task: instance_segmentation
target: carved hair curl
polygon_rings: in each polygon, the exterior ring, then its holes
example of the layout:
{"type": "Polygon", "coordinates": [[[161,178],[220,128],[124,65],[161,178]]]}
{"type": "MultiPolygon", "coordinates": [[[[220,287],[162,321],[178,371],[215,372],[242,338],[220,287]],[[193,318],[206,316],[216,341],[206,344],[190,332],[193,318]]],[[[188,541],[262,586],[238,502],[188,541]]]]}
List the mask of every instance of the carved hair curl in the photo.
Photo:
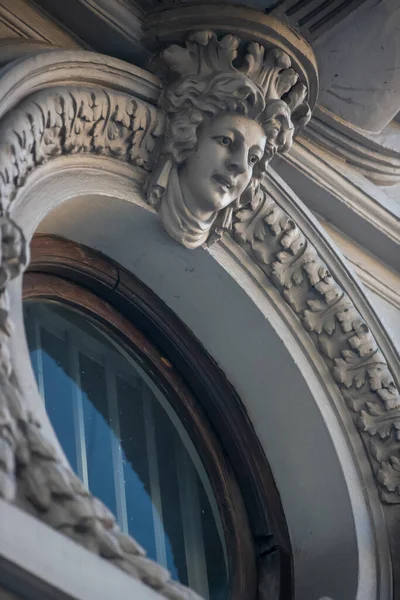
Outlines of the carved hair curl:
{"type": "Polygon", "coordinates": [[[188,77],[168,87],[161,103],[169,117],[168,127],[162,154],[171,158],[175,164],[182,164],[196,147],[199,128],[206,119],[225,113],[237,113],[255,119],[263,128],[266,134],[267,140],[264,156],[254,169],[252,180],[244,193],[247,202],[257,189],[268,162],[276,152],[288,150],[291,146],[294,129],[291,118],[290,103],[279,99],[270,101],[266,107],[263,91],[247,77],[222,73],[202,80],[188,77]]]}

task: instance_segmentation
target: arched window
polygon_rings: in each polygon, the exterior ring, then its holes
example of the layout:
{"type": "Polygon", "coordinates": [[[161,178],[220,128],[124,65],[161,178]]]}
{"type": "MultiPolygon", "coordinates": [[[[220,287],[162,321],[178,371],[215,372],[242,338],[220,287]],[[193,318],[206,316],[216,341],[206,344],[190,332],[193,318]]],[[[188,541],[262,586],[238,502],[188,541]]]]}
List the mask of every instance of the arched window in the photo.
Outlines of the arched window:
{"type": "Polygon", "coordinates": [[[24,308],[27,338],[36,380],[54,429],[72,467],[86,484],[115,514],[122,530],[132,535],[145,547],[149,556],[169,569],[174,578],[192,587],[208,600],[257,599],[257,587],[274,584],[274,598],[288,598],[291,586],[290,560],[281,542],[286,534],[284,522],[277,527],[276,507],[270,512],[262,497],[268,495],[274,504],[278,499],[265,460],[262,466],[259,450],[244,414],[240,411],[234,394],[220,372],[187,331],[149,290],[111,261],[81,246],[50,236],[38,236],[33,242],[31,267],[24,280],[24,308]],[[230,451],[228,456],[215,429],[222,419],[225,424],[224,444],[230,451]],[[179,356],[182,352],[197,378],[192,376],[179,356]],[[230,402],[230,415],[223,414],[225,402],[230,402]],[[211,388],[221,397],[216,400],[209,397],[211,388]],[[242,456],[245,445],[252,456],[242,456]],[[248,515],[243,497],[252,513],[248,515]],[[272,521],[278,532],[274,536],[272,521]]]}

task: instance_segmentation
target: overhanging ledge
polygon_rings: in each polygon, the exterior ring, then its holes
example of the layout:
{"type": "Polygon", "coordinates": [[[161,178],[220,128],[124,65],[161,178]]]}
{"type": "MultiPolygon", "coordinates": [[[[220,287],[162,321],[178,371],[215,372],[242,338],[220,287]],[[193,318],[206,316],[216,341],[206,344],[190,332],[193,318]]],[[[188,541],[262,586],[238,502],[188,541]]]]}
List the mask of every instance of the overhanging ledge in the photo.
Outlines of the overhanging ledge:
{"type": "Polygon", "coordinates": [[[0,585],[27,600],[94,600],[109,600],[113,598],[144,600],[162,600],[161,596],[138,580],[133,578],[22,510],[0,499],[0,585]]]}

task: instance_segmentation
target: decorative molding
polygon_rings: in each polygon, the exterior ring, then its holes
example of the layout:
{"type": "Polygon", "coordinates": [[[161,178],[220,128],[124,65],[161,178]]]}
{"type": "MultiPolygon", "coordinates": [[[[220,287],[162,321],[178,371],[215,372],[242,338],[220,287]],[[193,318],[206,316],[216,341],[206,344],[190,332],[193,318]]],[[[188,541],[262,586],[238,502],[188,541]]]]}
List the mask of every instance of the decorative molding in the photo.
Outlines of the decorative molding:
{"type": "Polygon", "coordinates": [[[111,512],[89,492],[66,463],[61,453],[50,444],[43,432],[40,423],[35,416],[28,411],[14,372],[8,347],[12,329],[9,313],[8,285],[10,281],[20,275],[28,262],[28,249],[22,231],[9,217],[0,217],[1,253],[0,280],[0,382],[2,392],[0,402],[0,497],[9,502],[29,501],[30,509],[44,522],[149,586],[171,600],[199,600],[199,595],[171,580],[169,572],[161,566],[146,558],[144,550],[131,538],[120,531],[111,512]]]}
{"type": "MultiPolygon", "coordinates": [[[[12,330],[9,315],[7,283],[21,273],[27,262],[27,247],[22,232],[9,216],[18,191],[26,184],[32,171],[56,157],[81,153],[109,156],[139,167],[145,172],[152,171],[157,143],[164,131],[164,119],[155,107],[120,91],[111,91],[94,86],[85,88],[61,87],[38,91],[22,102],[15,111],[5,116],[0,126],[0,200],[3,217],[0,223],[1,244],[0,271],[0,378],[2,389],[0,420],[0,495],[9,502],[24,503],[42,520],[150,586],[172,600],[195,600],[196,595],[170,580],[168,572],[144,557],[142,549],[131,539],[120,532],[108,510],[88,492],[65,463],[61,453],[49,444],[39,422],[26,408],[28,403],[20,391],[9,353],[9,344],[12,330]]],[[[400,504],[400,453],[399,448],[400,402],[394,379],[372,334],[349,297],[331,275],[313,244],[261,184],[256,186],[248,204],[233,211],[232,236],[271,280],[300,320],[331,370],[365,445],[384,503],[400,504]]],[[[286,54],[278,52],[274,57],[287,63],[286,54]]],[[[292,85],[293,71],[287,64],[288,80],[292,85]]],[[[230,35],[226,43],[231,52],[233,39],[230,35]]]]}
{"type": "Polygon", "coordinates": [[[374,140],[371,134],[368,136],[360,130],[352,126],[322,107],[318,107],[309,125],[299,138],[299,143],[302,137],[308,139],[356,168],[362,174],[377,185],[386,186],[394,185],[400,181],[400,153],[389,147],[376,135],[374,140]]]}
{"type": "MultiPolygon", "coordinates": [[[[348,297],[334,280],[313,246],[286,213],[260,188],[250,206],[234,213],[234,239],[247,250],[255,261],[267,274],[299,317],[320,350],[341,390],[366,445],[385,502],[400,503],[400,483],[396,468],[400,461],[400,455],[396,433],[400,421],[399,396],[385,360],[367,326],[348,297]]],[[[4,145],[0,158],[0,190],[3,211],[8,212],[17,192],[31,171],[53,157],[69,153],[90,152],[111,156],[149,168],[149,154],[162,130],[156,108],[123,94],[110,94],[102,90],[60,89],[38,92],[21,105],[20,110],[2,123],[1,132],[4,145]]],[[[35,480],[31,484],[33,502],[39,503],[41,499],[34,496],[35,480]]]]}
{"type": "Polygon", "coordinates": [[[384,264],[368,253],[362,250],[359,246],[354,244],[352,240],[345,236],[328,222],[319,216],[318,219],[324,229],[341,250],[355,272],[362,282],[372,291],[394,307],[400,311],[400,275],[395,271],[389,268],[384,264]]]}
{"type": "Polygon", "coordinates": [[[64,600],[110,600],[110,598],[127,598],[137,600],[163,600],[158,593],[120,569],[114,568],[111,561],[105,561],[39,520],[32,515],[11,504],[0,499],[1,527],[2,534],[0,540],[2,586],[4,585],[16,595],[11,597],[3,594],[4,587],[0,587],[0,600],[37,600],[53,600],[58,597],[64,600]]]}
{"type": "Polygon", "coordinates": [[[149,104],[125,94],[98,88],[60,88],[40,91],[31,96],[3,121],[0,127],[2,146],[0,153],[0,195],[3,214],[10,210],[10,206],[19,188],[23,186],[29,173],[52,158],[69,154],[90,153],[117,158],[140,168],[147,172],[152,169],[152,155],[159,136],[163,131],[163,118],[156,108],[149,104]]]}
{"type": "Polygon", "coordinates": [[[296,224],[262,187],[249,208],[244,208],[234,213],[233,237],[262,269],[297,315],[308,332],[330,370],[352,415],[355,424],[362,438],[378,484],[383,503],[400,504],[400,397],[395,382],[384,357],[366,322],[362,318],[349,297],[335,280],[313,246],[296,224]]]}
{"type": "MultiPolygon", "coordinates": [[[[240,3],[256,9],[261,9],[265,12],[296,28],[303,35],[309,39],[315,40],[324,32],[345,18],[359,7],[365,0],[332,0],[328,3],[323,3],[319,0],[309,0],[306,2],[300,2],[297,0],[245,0],[240,3]]],[[[174,6],[194,4],[196,0],[137,0],[137,2],[143,10],[149,11],[161,8],[174,6]]],[[[232,0],[232,4],[236,3],[232,0]]]]}
{"type": "MultiPolygon", "coordinates": [[[[396,432],[400,429],[400,396],[383,355],[369,329],[349,297],[335,280],[313,246],[294,222],[267,193],[254,169],[250,176],[251,183],[240,198],[231,198],[230,203],[215,213],[216,224],[221,214],[231,211],[218,226],[227,232],[233,231],[234,239],[247,250],[255,261],[266,273],[298,316],[324,358],[353,416],[354,421],[363,438],[384,503],[400,503],[400,478],[396,474],[396,467],[400,473],[400,447],[396,432]]],[[[262,163],[262,171],[274,153],[289,151],[292,140],[290,135],[286,141],[286,131],[294,128],[289,117],[287,121],[277,121],[275,103],[282,104],[282,91],[290,97],[293,82],[297,81],[288,55],[280,49],[266,50],[259,44],[250,45],[248,54],[243,53],[243,63],[233,66],[240,40],[230,35],[220,38],[209,32],[200,32],[189,37],[185,47],[174,45],[163,51],[162,60],[175,76],[166,86],[161,102],[167,113],[168,125],[160,162],[151,178],[148,193],[149,203],[158,206],[165,229],[175,239],[190,249],[215,240],[215,225],[200,221],[197,233],[193,210],[197,204],[186,205],[192,191],[181,186],[182,175],[189,166],[194,149],[197,162],[203,150],[202,139],[196,137],[198,124],[207,117],[210,129],[220,113],[224,111],[231,115],[237,111],[261,123],[264,109],[273,118],[274,126],[265,128],[269,153],[262,163]],[[228,105],[225,99],[225,89],[219,90],[218,83],[221,72],[231,87],[228,105]],[[262,92],[263,103],[252,89],[255,83],[262,92]],[[185,110],[192,127],[189,131],[184,119],[185,110]],[[174,178],[174,163],[182,165],[174,178]],[[212,97],[206,93],[212,80],[212,97]],[[186,151],[182,159],[178,157],[184,146],[186,151]],[[246,94],[236,95],[247,85],[246,94]],[[258,102],[262,107],[251,112],[258,102]],[[195,143],[187,145],[192,137],[195,143]]],[[[235,141],[218,164],[220,154],[196,163],[197,169],[202,169],[200,176],[208,181],[210,199],[204,189],[204,206],[212,206],[213,178],[220,173],[236,182],[238,178],[230,173],[230,163],[234,153],[235,141]]],[[[195,182],[194,172],[189,180],[198,192],[202,182],[195,182]]],[[[305,124],[310,116],[303,109],[301,125],[305,124]]],[[[304,99],[307,91],[303,85],[299,97],[304,99]]],[[[198,194],[192,198],[203,201],[198,194]]]]}
{"type": "Polygon", "coordinates": [[[0,20],[2,37],[9,41],[9,38],[18,38],[36,40],[57,46],[62,46],[66,48],[77,49],[83,47],[83,43],[61,25],[45,15],[41,9],[32,3],[25,0],[2,0],[0,7],[0,20]]]}
{"type": "Polygon", "coordinates": [[[373,272],[368,269],[368,265],[362,265],[356,262],[351,258],[347,257],[357,275],[364,284],[367,287],[378,296],[379,296],[395,308],[400,311],[400,282],[398,278],[395,281],[395,285],[391,288],[378,274],[373,272]]]}
{"type": "MultiPolygon", "coordinates": [[[[37,92],[54,88],[56,81],[58,86],[71,87],[77,82],[77,86],[98,89],[110,89],[118,93],[127,94],[154,105],[159,97],[162,85],[160,80],[149,72],[120,60],[94,53],[81,50],[70,50],[52,49],[44,53],[40,48],[22,60],[17,54],[18,59],[2,71],[0,91],[0,118],[3,119],[10,111],[15,109],[31,95],[33,90],[37,92]],[[79,74],[79,82],[76,81],[79,74]]],[[[15,46],[15,41],[1,47],[0,57],[5,53],[9,55],[15,46]]]]}

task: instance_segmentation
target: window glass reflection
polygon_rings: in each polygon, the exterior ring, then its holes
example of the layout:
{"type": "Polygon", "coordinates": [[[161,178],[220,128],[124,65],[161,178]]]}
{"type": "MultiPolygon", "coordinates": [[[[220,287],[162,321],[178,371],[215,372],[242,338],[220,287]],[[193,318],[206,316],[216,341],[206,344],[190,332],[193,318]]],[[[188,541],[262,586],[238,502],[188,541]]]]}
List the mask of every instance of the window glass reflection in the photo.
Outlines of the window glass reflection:
{"type": "Polygon", "coordinates": [[[72,467],[95,495],[99,497],[114,513],[122,530],[131,534],[145,547],[150,557],[168,568],[174,578],[193,588],[208,600],[225,600],[228,596],[228,579],[222,527],[214,496],[198,455],[186,432],[169,403],[143,370],[87,318],[60,303],[27,301],[25,305],[26,328],[33,369],[52,424],[72,467]]]}

